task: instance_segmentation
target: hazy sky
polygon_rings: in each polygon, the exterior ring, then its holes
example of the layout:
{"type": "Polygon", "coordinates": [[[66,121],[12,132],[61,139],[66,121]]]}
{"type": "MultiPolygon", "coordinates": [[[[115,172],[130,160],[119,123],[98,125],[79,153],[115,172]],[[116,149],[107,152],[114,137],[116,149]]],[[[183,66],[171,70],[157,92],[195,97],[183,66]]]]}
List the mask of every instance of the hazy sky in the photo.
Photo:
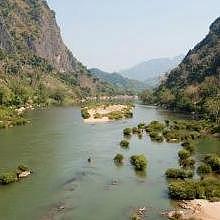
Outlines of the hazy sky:
{"type": "Polygon", "coordinates": [[[208,32],[208,27],[220,14],[220,0],[47,0],[52,9],[56,11],[56,15],[58,23],[61,27],[62,34],[64,41],[78,59],[89,67],[97,67],[107,71],[115,71],[129,67],[148,59],[160,57],[174,56],[185,53],[204,37],[208,32]]]}

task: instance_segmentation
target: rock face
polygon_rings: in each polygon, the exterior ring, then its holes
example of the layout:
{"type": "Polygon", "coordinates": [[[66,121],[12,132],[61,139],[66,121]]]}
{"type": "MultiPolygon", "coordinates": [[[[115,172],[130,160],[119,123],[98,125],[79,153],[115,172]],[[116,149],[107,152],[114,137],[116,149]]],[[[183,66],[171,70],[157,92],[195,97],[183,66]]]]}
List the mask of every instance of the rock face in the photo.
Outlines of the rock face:
{"type": "Polygon", "coordinates": [[[0,47],[6,50],[7,51],[11,52],[14,51],[14,47],[12,39],[10,34],[7,30],[7,26],[6,28],[4,21],[2,17],[0,17],[0,47]]]}
{"type": "MultiPolygon", "coordinates": [[[[105,85],[92,77],[87,70],[73,55],[71,51],[67,48],[62,39],[60,31],[55,18],[55,13],[49,7],[46,1],[42,0],[0,0],[0,48],[7,54],[12,54],[15,60],[21,61],[19,65],[23,65],[22,69],[28,69],[27,72],[35,72],[30,70],[30,63],[32,68],[43,64],[45,66],[51,65],[52,68],[56,70],[56,74],[62,74],[62,80],[66,80],[68,85],[71,84],[77,92],[80,90],[87,94],[96,92],[103,89],[105,85]],[[67,77],[63,75],[68,75],[67,77]]],[[[47,73],[46,69],[45,73],[47,73]]]]}
{"type": "Polygon", "coordinates": [[[200,83],[207,77],[211,76],[215,76],[220,77],[220,16],[211,24],[209,32],[207,36],[191,50],[188,53],[179,66],[170,73],[167,80],[166,85],[171,88],[175,86],[176,87],[183,87],[188,84],[200,83]]]}
{"type": "MultiPolygon", "coordinates": [[[[20,41],[19,43],[24,45],[22,46],[27,49],[34,53],[38,56],[44,58],[51,64],[60,72],[71,72],[76,70],[78,61],[74,57],[68,49],[63,42],[60,32],[59,28],[56,21],[55,14],[47,5],[46,1],[40,0],[1,0],[2,7],[8,7],[8,12],[4,12],[4,8],[1,12],[0,23],[1,32],[0,37],[0,44],[2,48],[10,52],[13,48],[13,41],[20,41]]],[[[22,49],[17,46],[16,50],[22,49]]]]}
{"type": "Polygon", "coordinates": [[[77,65],[78,61],[74,58],[72,54],[69,50],[64,44],[60,33],[60,30],[56,22],[55,16],[54,12],[49,9],[45,2],[41,2],[39,1],[40,6],[41,4],[42,10],[42,16],[39,22],[40,31],[40,35],[38,39],[32,41],[30,45],[30,49],[33,49],[36,54],[39,54],[37,55],[46,59],[55,67],[61,72],[70,72],[74,71],[77,67],[77,65]]]}

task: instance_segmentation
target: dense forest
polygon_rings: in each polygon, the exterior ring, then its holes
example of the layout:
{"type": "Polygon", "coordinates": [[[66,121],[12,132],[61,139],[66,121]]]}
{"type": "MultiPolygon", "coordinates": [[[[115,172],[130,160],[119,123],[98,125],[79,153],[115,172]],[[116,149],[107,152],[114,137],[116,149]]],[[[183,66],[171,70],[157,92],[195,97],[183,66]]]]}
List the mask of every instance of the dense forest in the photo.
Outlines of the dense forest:
{"type": "Polygon", "coordinates": [[[144,103],[157,104],[169,109],[186,112],[190,112],[196,115],[204,117],[220,123],[220,18],[217,18],[211,26],[208,35],[198,44],[191,50],[188,53],[178,67],[173,70],[167,75],[165,80],[161,82],[160,86],[153,91],[144,91],[140,96],[144,103]]]}

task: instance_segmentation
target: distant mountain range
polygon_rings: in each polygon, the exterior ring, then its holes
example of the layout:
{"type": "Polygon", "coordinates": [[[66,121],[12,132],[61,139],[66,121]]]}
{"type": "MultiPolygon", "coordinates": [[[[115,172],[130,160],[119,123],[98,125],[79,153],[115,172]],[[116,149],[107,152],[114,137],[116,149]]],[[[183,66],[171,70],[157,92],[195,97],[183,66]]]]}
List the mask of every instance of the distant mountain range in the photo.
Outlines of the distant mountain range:
{"type": "Polygon", "coordinates": [[[159,81],[160,76],[172,70],[172,69],[177,67],[184,57],[184,55],[180,55],[172,58],[163,58],[151,59],[138,64],[128,69],[120,71],[119,73],[123,76],[132,79],[146,82],[148,86],[153,87],[154,87],[159,84],[160,79],[159,81]]]}
{"type": "Polygon", "coordinates": [[[130,91],[134,93],[139,92],[147,88],[147,84],[139,81],[138,80],[130,79],[126,77],[124,77],[118,73],[111,73],[105,72],[97,68],[91,68],[93,69],[89,69],[89,71],[93,76],[94,77],[98,78],[100,81],[105,82],[112,85],[112,86],[117,88],[122,91],[130,91]]]}

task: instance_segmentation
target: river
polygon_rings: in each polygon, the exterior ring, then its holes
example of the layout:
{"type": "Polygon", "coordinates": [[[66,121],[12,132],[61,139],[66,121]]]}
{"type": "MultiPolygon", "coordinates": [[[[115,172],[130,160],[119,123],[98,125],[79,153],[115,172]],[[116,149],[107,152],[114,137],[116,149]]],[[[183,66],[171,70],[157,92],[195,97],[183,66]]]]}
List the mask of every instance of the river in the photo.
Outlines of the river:
{"type": "MultiPolygon", "coordinates": [[[[34,171],[32,176],[10,185],[0,187],[0,219],[9,220],[61,220],[128,220],[132,208],[147,206],[147,220],[161,220],[160,211],[171,207],[172,203],[169,199],[167,193],[167,182],[163,175],[166,169],[177,166],[177,153],[180,148],[180,144],[160,143],[151,142],[148,136],[144,135],[142,140],[135,136],[131,138],[131,144],[129,150],[120,149],[119,143],[122,138],[122,130],[126,127],[132,127],[141,122],[149,122],[153,120],[160,120],[176,118],[180,117],[151,107],[137,105],[134,111],[134,117],[128,120],[97,124],[85,124],[80,115],[80,107],[60,107],[34,111],[26,115],[33,122],[27,126],[17,127],[0,131],[0,171],[14,169],[20,164],[28,165],[34,171]],[[140,154],[145,153],[148,160],[148,165],[146,173],[136,173],[129,164],[129,157],[134,154],[140,154]],[[122,153],[127,159],[122,167],[116,167],[112,160],[116,153],[122,153]],[[90,155],[92,159],[91,165],[86,161],[90,155]],[[112,186],[112,180],[117,180],[118,184],[112,186]]],[[[204,140],[199,143],[197,153],[198,158],[203,153],[220,151],[218,141],[204,140]]]]}

